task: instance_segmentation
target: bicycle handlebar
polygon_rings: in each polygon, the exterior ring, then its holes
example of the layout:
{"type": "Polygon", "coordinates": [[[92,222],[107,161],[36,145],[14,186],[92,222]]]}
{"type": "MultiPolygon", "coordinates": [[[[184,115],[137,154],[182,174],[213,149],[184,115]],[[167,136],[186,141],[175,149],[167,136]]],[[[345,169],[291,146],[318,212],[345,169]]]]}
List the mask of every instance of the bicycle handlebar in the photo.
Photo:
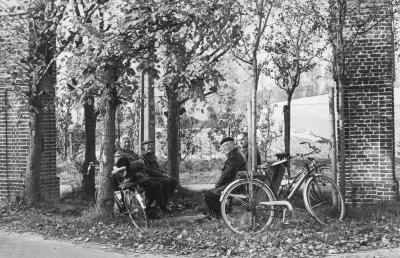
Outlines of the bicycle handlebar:
{"type": "Polygon", "coordinates": [[[314,153],[320,153],[321,151],[320,149],[315,146],[312,145],[308,142],[300,142],[301,145],[307,144],[311,151],[307,153],[299,153],[295,155],[292,156],[286,153],[282,153],[276,154],[277,159],[280,160],[285,160],[292,159],[298,157],[304,158],[305,157],[314,153]]]}
{"type": "Polygon", "coordinates": [[[320,153],[321,151],[320,149],[315,146],[312,145],[308,142],[301,142],[299,143],[303,145],[305,144],[309,145],[308,146],[311,150],[310,152],[303,154],[304,153],[300,153],[294,156],[294,157],[301,156],[299,157],[303,157],[316,153],[320,153]]]}

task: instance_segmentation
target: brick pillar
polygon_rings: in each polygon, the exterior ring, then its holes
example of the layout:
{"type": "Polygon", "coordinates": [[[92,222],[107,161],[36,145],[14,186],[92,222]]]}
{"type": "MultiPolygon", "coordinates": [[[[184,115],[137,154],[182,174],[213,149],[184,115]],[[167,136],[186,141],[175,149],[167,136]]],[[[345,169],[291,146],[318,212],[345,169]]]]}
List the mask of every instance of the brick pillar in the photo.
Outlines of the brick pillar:
{"type": "MultiPolygon", "coordinates": [[[[20,14],[10,15],[6,12],[0,12],[0,203],[15,200],[16,197],[22,197],[23,193],[29,143],[29,115],[27,111],[27,104],[23,94],[16,87],[26,90],[29,82],[29,76],[19,61],[27,54],[28,46],[27,38],[20,34],[29,30],[25,27],[20,27],[29,24],[17,21],[27,17],[26,13],[21,10],[20,14]],[[10,24],[14,24],[16,29],[11,29],[10,24]]],[[[44,145],[42,156],[42,168],[40,180],[40,185],[41,199],[48,202],[58,202],[59,198],[59,179],[56,173],[56,124],[54,102],[55,92],[54,88],[56,80],[55,65],[45,82],[49,86],[46,96],[47,105],[44,111],[43,121],[44,125],[43,131],[44,145]]]]}
{"type": "Polygon", "coordinates": [[[354,19],[357,15],[366,17],[372,13],[376,14],[378,19],[384,19],[375,28],[358,38],[355,42],[347,51],[347,72],[349,80],[344,89],[344,106],[345,146],[346,194],[346,202],[356,204],[364,203],[365,204],[396,199],[398,193],[397,180],[395,176],[394,151],[394,96],[393,92],[394,70],[394,50],[392,24],[393,17],[389,14],[391,0],[367,0],[354,15],[348,15],[349,19],[354,19]]]}

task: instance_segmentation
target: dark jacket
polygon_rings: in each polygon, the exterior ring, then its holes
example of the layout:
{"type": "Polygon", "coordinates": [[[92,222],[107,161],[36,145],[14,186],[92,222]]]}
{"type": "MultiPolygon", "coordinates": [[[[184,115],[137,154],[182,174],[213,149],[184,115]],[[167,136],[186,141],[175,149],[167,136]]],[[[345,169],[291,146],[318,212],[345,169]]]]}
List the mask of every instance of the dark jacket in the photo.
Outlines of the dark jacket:
{"type": "Polygon", "coordinates": [[[119,150],[115,153],[114,158],[114,165],[117,167],[126,166],[128,170],[129,174],[137,173],[138,172],[142,172],[144,167],[144,161],[140,159],[139,155],[134,152],[130,150],[119,150]]]}
{"type": "Polygon", "coordinates": [[[147,168],[160,170],[160,168],[157,159],[156,155],[153,153],[147,153],[142,155],[142,159],[143,159],[147,168]]]}
{"type": "Polygon", "coordinates": [[[144,162],[145,166],[145,173],[152,177],[166,177],[167,175],[167,173],[160,168],[158,163],[157,158],[154,153],[145,153],[147,154],[143,154],[141,157],[144,162]]]}
{"type": "Polygon", "coordinates": [[[242,170],[246,170],[246,161],[242,154],[240,152],[238,148],[239,147],[236,147],[228,153],[228,156],[223,168],[222,168],[220,177],[217,182],[215,186],[217,188],[223,186],[225,186],[232,182],[235,178],[238,171],[242,170]]]}
{"type": "MultiPolygon", "coordinates": [[[[243,154],[245,158],[245,159],[247,163],[248,157],[248,148],[244,149],[246,150],[241,150],[241,151],[243,154]]],[[[257,165],[261,165],[261,157],[259,152],[257,148],[257,165]]]]}

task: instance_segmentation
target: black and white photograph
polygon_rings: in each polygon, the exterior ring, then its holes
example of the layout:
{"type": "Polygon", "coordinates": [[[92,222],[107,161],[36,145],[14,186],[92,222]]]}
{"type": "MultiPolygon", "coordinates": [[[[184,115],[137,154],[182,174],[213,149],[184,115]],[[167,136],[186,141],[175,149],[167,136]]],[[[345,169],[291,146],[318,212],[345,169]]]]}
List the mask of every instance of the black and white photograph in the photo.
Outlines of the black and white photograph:
{"type": "Polygon", "coordinates": [[[400,0],[0,0],[0,258],[109,258],[280,257],[381,258],[400,257],[400,115],[400,0]]]}

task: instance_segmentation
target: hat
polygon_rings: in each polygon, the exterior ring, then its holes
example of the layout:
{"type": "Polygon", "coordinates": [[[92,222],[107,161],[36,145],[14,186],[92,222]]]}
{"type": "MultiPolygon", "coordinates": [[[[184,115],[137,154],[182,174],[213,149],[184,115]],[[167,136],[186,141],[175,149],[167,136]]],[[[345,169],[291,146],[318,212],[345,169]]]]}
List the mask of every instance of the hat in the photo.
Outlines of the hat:
{"type": "Polygon", "coordinates": [[[154,145],[154,141],[150,140],[146,140],[142,142],[142,146],[146,144],[153,143],[154,145]]]}
{"type": "Polygon", "coordinates": [[[125,139],[129,139],[130,141],[130,139],[129,135],[126,134],[122,136],[121,137],[120,139],[122,140],[125,139]]]}
{"type": "Polygon", "coordinates": [[[231,141],[233,142],[235,140],[231,137],[226,137],[222,139],[220,143],[220,145],[221,145],[226,142],[231,141]]]}

